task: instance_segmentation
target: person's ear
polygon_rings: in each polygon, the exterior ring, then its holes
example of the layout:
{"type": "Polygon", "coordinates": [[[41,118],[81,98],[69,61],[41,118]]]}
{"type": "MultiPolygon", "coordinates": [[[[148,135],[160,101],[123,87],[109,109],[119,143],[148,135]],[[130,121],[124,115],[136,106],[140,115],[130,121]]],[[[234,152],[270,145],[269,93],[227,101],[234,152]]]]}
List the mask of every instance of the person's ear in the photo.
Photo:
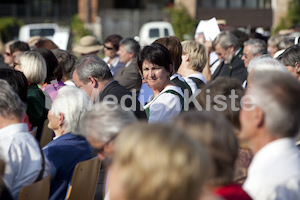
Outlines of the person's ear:
{"type": "Polygon", "coordinates": [[[142,83],[146,83],[146,81],[141,70],[139,70],[139,73],[141,77],[142,81],[142,83]]]}
{"type": "Polygon", "coordinates": [[[88,81],[92,84],[93,88],[97,88],[98,84],[98,82],[94,77],[90,76],[88,77],[88,81]]]}
{"type": "Polygon", "coordinates": [[[168,72],[170,73],[170,77],[173,73],[174,69],[173,64],[171,64],[169,65],[169,69],[168,72]]]}
{"type": "Polygon", "coordinates": [[[234,52],[234,47],[235,46],[231,45],[227,48],[231,51],[229,52],[234,52]]]}
{"type": "Polygon", "coordinates": [[[264,119],[264,115],[265,115],[263,110],[259,107],[255,107],[254,110],[255,108],[254,113],[254,120],[256,127],[262,127],[265,123],[264,119]]]}
{"type": "Polygon", "coordinates": [[[189,54],[185,53],[187,54],[182,54],[182,61],[186,61],[185,62],[189,61],[189,54]]]}
{"type": "Polygon", "coordinates": [[[63,113],[59,113],[59,126],[62,126],[64,121],[64,114],[63,113]]]}
{"type": "Polygon", "coordinates": [[[295,69],[297,74],[300,74],[300,66],[297,61],[296,63],[295,61],[295,69]]]}

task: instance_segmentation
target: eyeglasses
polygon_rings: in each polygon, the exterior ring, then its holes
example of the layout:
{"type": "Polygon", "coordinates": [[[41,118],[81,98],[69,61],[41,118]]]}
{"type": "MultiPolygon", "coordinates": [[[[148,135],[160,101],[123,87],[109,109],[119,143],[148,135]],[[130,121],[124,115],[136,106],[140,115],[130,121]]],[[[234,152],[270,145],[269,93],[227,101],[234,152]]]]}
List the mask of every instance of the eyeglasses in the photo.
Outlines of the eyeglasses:
{"type": "Polygon", "coordinates": [[[8,52],[5,52],[5,55],[10,56],[12,55],[8,52]]]}
{"type": "Polygon", "coordinates": [[[93,148],[95,152],[100,154],[103,153],[105,146],[112,142],[117,136],[117,135],[113,136],[108,140],[108,141],[104,143],[102,147],[98,148],[93,148]]]}
{"type": "Polygon", "coordinates": [[[104,48],[106,48],[108,50],[113,50],[114,48],[113,47],[109,47],[105,45],[104,44],[104,48]]]}

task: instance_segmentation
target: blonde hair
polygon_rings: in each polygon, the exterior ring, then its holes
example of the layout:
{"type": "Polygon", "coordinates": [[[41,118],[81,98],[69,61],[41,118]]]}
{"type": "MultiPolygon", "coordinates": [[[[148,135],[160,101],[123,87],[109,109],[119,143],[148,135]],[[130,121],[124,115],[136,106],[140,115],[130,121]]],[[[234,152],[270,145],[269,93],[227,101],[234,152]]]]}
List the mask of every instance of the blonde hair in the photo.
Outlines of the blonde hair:
{"type": "Polygon", "coordinates": [[[120,134],[117,139],[115,147],[115,154],[114,161],[120,172],[119,180],[124,189],[126,199],[143,200],[180,200],[185,199],[194,200],[198,199],[203,184],[205,180],[205,176],[208,165],[208,156],[204,149],[185,134],[169,126],[160,124],[154,124],[138,123],[140,124],[131,125],[125,128],[120,134]]]}
{"type": "Polygon", "coordinates": [[[17,54],[17,58],[21,68],[29,83],[32,83],[39,84],[44,82],[46,78],[47,74],[47,70],[46,63],[42,55],[37,52],[33,51],[28,51],[24,52],[17,54]]]}
{"type": "Polygon", "coordinates": [[[195,41],[183,41],[182,44],[183,53],[181,54],[188,54],[189,56],[190,67],[194,70],[200,72],[202,72],[207,62],[207,56],[208,58],[207,51],[207,50],[205,46],[195,41]]]}

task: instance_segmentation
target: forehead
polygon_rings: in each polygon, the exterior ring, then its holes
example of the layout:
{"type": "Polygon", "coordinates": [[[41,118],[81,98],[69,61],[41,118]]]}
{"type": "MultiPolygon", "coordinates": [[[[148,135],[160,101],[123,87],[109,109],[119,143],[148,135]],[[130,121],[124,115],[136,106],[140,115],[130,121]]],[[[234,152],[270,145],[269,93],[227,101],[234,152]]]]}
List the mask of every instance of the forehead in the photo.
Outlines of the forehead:
{"type": "Polygon", "coordinates": [[[218,44],[215,46],[215,51],[218,52],[216,51],[222,52],[220,51],[225,51],[225,49],[220,46],[222,45],[218,44]]]}
{"type": "Polygon", "coordinates": [[[149,62],[151,61],[145,60],[144,59],[142,66],[145,67],[152,67],[156,66],[156,64],[149,62]]]}
{"type": "Polygon", "coordinates": [[[77,68],[73,73],[73,80],[75,84],[77,87],[83,84],[83,83],[79,78],[77,71],[77,68]]]}
{"type": "Polygon", "coordinates": [[[245,45],[247,46],[244,46],[243,52],[248,52],[246,53],[250,52],[251,48],[249,45],[245,45]]]}
{"type": "Polygon", "coordinates": [[[110,42],[106,42],[105,45],[109,47],[113,47],[113,44],[110,42]]]}

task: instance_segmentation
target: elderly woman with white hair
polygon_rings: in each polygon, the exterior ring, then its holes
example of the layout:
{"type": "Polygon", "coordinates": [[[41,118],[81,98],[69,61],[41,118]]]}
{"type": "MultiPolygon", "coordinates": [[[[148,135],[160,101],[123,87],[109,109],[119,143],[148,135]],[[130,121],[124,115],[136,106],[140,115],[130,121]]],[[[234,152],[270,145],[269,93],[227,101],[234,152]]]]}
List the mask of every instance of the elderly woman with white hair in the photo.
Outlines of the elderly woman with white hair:
{"type": "Polygon", "coordinates": [[[85,136],[79,130],[79,123],[89,104],[89,99],[85,92],[73,86],[65,86],[59,90],[56,98],[53,103],[48,115],[49,122],[48,127],[54,131],[55,135],[54,140],[49,143],[43,148],[43,152],[50,162],[51,166],[50,175],[51,173],[50,199],[64,199],[67,191],[69,181],[72,175],[74,167],[78,162],[92,158],[92,150],[85,138],[85,136]]]}

